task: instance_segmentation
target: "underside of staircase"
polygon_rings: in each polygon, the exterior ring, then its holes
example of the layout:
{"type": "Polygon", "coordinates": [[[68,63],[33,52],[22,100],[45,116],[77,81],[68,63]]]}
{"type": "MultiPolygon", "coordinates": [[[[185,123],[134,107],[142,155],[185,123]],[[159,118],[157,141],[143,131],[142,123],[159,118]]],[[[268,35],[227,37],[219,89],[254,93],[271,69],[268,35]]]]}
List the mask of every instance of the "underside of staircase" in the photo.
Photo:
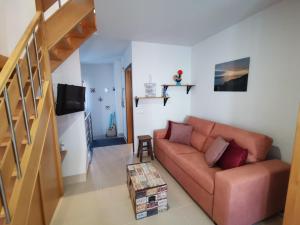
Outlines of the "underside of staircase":
{"type": "Polygon", "coordinates": [[[97,30],[95,21],[94,2],[91,0],[70,0],[65,4],[55,13],[47,20],[45,24],[46,30],[46,37],[47,45],[49,50],[51,65],[51,70],[52,72],[60,65],[77,49],[97,30]]]}

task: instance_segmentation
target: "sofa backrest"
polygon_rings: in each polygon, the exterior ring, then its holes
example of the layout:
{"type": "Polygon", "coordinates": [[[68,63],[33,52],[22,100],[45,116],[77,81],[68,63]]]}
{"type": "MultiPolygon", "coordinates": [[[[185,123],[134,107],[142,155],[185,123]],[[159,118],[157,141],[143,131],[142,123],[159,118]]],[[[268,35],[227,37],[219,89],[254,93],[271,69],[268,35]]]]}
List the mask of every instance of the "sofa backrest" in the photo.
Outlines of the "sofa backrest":
{"type": "Polygon", "coordinates": [[[203,152],[204,146],[206,142],[207,138],[210,134],[215,124],[214,122],[206,120],[191,116],[189,116],[185,122],[193,127],[193,130],[191,138],[191,145],[199,151],[203,152]]]}
{"type": "Polygon", "coordinates": [[[272,138],[268,137],[268,136],[248,131],[242,129],[227,125],[219,123],[215,123],[214,127],[210,134],[210,136],[207,140],[204,148],[208,148],[209,144],[214,139],[220,136],[227,140],[233,140],[239,145],[244,148],[248,150],[248,154],[247,161],[249,163],[261,161],[265,160],[268,153],[271,147],[273,142],[272,138]]]}
{"type": "Polygon", "coordinates": [[[193,126],[193,130],[191,140],[191,145],[199,151],[200,151],[205,153],[216,137],[220,136],[229,141],[233,140],[239,145],[244,148],[248,150],[248,154],[247,163],[256,162],[265,160],[268,153],[271,147],[273,142],[272,138],[265,135],[245,130],[228,125],[223,124],[191,116],[189,116],[186,121],[187,124],[193,126]]]}

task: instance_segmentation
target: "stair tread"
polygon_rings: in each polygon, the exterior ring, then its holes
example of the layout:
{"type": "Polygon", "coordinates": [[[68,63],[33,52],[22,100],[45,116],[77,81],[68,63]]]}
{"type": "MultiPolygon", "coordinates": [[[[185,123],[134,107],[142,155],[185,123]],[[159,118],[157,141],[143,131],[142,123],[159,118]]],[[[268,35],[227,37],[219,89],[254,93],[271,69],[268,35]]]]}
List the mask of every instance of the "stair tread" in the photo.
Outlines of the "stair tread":
{"type": "Polygon", "coordinates": [[[91,12],[94,10],[93,1],[87,0],[71,0],[65,4],[62,8],[52,15],[46,22],[47,42],[48,48],[51,48],[63,38],[66,32],[68,32],[74,28],[77,24],[91,12]]]}
{"type": "Polygon", "coordinates": [[[5,137],[4,139],[3,137],[2,143],[1,141],[0,147],[6,147],[10,144],[11,140],[11,138],[9,137],[5,137]]]}

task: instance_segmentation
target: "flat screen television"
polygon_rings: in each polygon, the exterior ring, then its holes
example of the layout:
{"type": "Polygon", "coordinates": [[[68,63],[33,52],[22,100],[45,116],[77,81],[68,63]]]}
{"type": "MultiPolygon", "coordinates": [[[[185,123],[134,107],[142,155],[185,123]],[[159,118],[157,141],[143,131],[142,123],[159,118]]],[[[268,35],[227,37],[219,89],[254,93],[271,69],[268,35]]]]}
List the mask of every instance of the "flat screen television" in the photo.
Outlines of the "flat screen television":
{"type": "Polygon", "coordinates": [[[58,84],[57,87],[57,92],[56,111],[56,115],[63,115],[77,112],[84,111],[85,95],[85,88],[86,87],[63,84],[58,84]]]}

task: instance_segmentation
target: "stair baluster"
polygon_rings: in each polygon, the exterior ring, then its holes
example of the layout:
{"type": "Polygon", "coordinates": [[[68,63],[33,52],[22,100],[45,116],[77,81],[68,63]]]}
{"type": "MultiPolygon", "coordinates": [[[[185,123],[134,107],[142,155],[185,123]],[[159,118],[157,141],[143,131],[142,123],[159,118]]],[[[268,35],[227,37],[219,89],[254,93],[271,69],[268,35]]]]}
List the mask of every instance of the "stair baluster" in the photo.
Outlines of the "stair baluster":
{"type": "Polygon", "coordinates": [[[38,113],[37,108],[36,98],[34,86],[34,81],[32,71],[32,66],[30,56],[28,43],[27,42],[26,48],[27,64],[30,78],[30,82],[32,95],[34,107],[35,115],[36,119],[38,117],[38,113]]]}
{"type": "Polygon", "coordinates": [[[17,178],[20,179],[21,179],[22,175],[22,171],[21,170],[19,154],[16,137],[14,125],[12,118],[12,114],[11,110],[9,97],[6,85],[4,88],[4,94],[6,109],[8,120],[10,128],[11,135],[11,139],[13,147],[14,158],[16,166],[17,172],[17,178]]]}
{"type": "Polygon", "coordinates": [[[28,113],[26,105],[26,102],[24,94],[22,79],[22,77],[19,64],[18,62],[16,65],[16,67],[18,82],[19,90],[21,98],[22,106],[23,115],[25,124],[26,132],[27,136],[27,140],[28,144],[31,144],[31,139],[29,123],[28,117],[28,113]]]}
{"type": "Polygon", "coordinates": [[[39,87],[41,95],[42,97],[43,95],[43,83],[41,74],[40,61],[38,51],[37,43],[36,38],[36,33],[34,29],[33,34],[34,48],[36,56],[37,63],[38,75],[39,83],[39,87]]]}
{"type": "Polygon", "coordinates": [[[10,224],[11,222],[11,217],[9,209],[7,200],[6,195],[5,189],[2,177],[2,174],[0,174],[0,190],[1,202],[3,206],[5,215],[6,224],[10,224]]]}

